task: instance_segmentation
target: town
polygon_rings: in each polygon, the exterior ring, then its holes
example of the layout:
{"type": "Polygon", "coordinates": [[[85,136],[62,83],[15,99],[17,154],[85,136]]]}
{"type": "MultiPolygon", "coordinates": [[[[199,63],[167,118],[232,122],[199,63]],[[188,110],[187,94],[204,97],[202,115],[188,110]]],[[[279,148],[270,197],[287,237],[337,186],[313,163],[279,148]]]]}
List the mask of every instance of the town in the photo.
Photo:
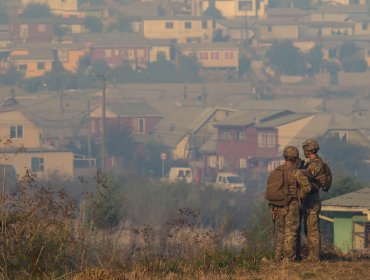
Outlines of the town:
{"type": "MultiPolygon", "coordinates": [[[[298,146],[303,160],[302,142],[311,138],[318,139],[323,158],[329,163],[334,175],[334,185],[344,187],[324,194],[321,219],[330,233],[329,243],[342,252],[368,252],[370,245],[370,121],[370,3],[366,0],[78,0],[0,0],[0,162],[3,186],[31,173],[39,179],[49,181],[71,181],[92,178],[101,172],[115,176],[130,176],[135,173],[156,183],[185,185],[199,190],[231,192],[232,200],[246,198],[249,203],[259,200],[265,190],[267,175],[283,162],[282,152],[286,146],[298,146]]],[[[201,226],[222,227],[221,218],[204,218],[201,226]]],[[[225,228],[229,232],[235,212],[225,228]]],[[[246,206],[245,214],[252,210],[246,206]]]]}

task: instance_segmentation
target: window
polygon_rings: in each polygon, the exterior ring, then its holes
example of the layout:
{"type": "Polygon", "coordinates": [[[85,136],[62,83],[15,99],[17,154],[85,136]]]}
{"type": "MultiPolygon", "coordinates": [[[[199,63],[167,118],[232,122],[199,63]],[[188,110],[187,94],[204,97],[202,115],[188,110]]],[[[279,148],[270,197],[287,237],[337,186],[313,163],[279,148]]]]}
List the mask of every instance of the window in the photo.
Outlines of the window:
{"type": "Polygon", "coordinates": [[[14,125],[16,126],[11,126],[10,129],[10,138],[13,139],[19,139],[23,138],[23,126],[21,125],[14,125]]]}
{"type": "Polygon", "coordinates": [[[112,57],[112,50],[110,49],[106,49],[105,52],[105,57],[108,58],[112,57]]]}
{"type": "Polygon", "coordinates": [[[173,22],[166,22],[165,24],[165,28],[168,29],[173,29],[174,25],[173,26],[173,22]]]}
{"type": "Polygon", "coordinates": [[[31,160],[31,166],[32,172],[43,172],[44,170],[44,158],[40,157],[32,157],[31,160]]]}
{"type": "Polygon", "coordinates": [[[245,158],[240,158],[239,163],[240,168],[242,169],[243,168],[247,168],[247,159],[245,158]]]}
{"type": "Polygon", "coordinates": [[[224,165],[224,158],[223,157],[219,157],[218,162],[218,169],[221,170],[223,169],[224,165]]]}
{"type": "Polygon", "coordinates": [[[217,166],[217,157],[215,156],[209,156],[207,159],[207,163],[209,167],[216,168],[217,166]]]}
{"type": "Polygon", "coordinates": [[[192,23],[190,22],[185,22],[185,29],[191,29],[192,27],[192,23]]]}
{"type": "Polygon", "coordinates": [[[140,118],[139,120],[138,118],[138,133],[143,134],[145,133],[145,120],[144,118],[140,118]]]}
{"type": "Polygon", "coordinates": [[[262,148],[266,147],[267,141],[267,137],[266,133],[258,133],[258,147],[262,148]]]}
{"type": "Polygon", "coordinates": [[[244,131],[238,131],[237,134],[237,140],[240,141],[245,141],[246,139],[246,135],[244,131]]]}
{"type": "Polygon", "coordinates": [[[42,70],[45,69],[45,63],[41,62],[37,63],[37,68],[38,70],[42,70]]]}
{"type": "Polygon", "coordinates": [[[253,6],[252,1],[244,1],[246,0],[242,1],[243,0],[239,1],[238,2],[238,10],[241,11],[251,11],[253,10],[253,6]]]}
{"type": "Polygon", "coordinates": [[[274,133],[271,133],[267,134],[267,147],[270,148],[274,148],[276,146],[275,135],[274,133]]]}
{"type": "Polygon", "coordinates": [[[207,29],[208,28],[208,24],[207,20],[203,20],[202,23],[202,27],[203,29],[207,29]]]}
{"type": "Polygon", "coordinates": [[[258,133],[258,147],[263,148],[275,148],[276,146],[276,137],[274,133],[258,133]]]}
{"type": "Polygon", "coordinates": [[[227,141],[232,139],[232,137],[231,133],[227,131],[224,131],[220,133],[220,140],[223,141],[227,141]]]}
{"type": "Polygon", "coordinates": [[[38,32],[45,32],[46,30],[46,25],[44,24],[38,24],[38,32]]]}

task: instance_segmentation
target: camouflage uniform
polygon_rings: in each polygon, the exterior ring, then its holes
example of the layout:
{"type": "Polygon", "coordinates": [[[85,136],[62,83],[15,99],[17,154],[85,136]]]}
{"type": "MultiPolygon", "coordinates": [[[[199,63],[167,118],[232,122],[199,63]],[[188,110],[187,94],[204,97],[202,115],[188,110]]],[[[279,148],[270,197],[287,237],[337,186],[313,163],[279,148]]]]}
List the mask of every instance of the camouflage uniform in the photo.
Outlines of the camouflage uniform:
{"type": "Polygon", "coordinates": [[[305,197],[305,195],[311,191],[311,185],[304,173],[304,172],[296,167],[292,167],[288,172],[287,178],[288,180],[288,193],[291,198],[290,201],[286,207],[274,207],[275,223],[277,228],[276,235],[276,240],[275,259],[280,260],[284,259],[290,260],[294,260],[296,252],[297,238],[298,230],[300,223],[300,199],[305,197]]]}
{"type": "Polygon", "coordinates": [[[307,238],[308,243],[309,251],[308,259],[313,260],[319,260],[320,254],[321,241],[321,237],[319,223],[319,216],[321,209],[321,202],[319,192],[319,183],[314,179],[323,174],[323,163],[320,157],[314,157],[316,158],[309,159],[305,165],[306,173],[311,183],[312,190],[303,201],[303,207],[302,212],[304,224],[304,231],[307,238]]]}

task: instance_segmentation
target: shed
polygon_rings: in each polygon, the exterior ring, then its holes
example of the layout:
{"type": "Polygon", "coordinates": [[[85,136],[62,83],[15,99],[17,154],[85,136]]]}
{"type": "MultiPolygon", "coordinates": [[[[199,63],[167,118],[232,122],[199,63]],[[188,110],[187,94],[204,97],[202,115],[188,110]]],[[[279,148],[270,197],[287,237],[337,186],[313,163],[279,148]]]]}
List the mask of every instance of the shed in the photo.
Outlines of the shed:
{"type": "Polygon", "coordinates": [[[333,228],[334,238],[333,242],[335,246],[343,252],[347,252],[353,250],[359,251],[370,250],[370,188],[365,188],[357,191],[335,197],[322,202],[322,215],[319,215],[321,219],[329,221],[333,223],[333,228]]]}

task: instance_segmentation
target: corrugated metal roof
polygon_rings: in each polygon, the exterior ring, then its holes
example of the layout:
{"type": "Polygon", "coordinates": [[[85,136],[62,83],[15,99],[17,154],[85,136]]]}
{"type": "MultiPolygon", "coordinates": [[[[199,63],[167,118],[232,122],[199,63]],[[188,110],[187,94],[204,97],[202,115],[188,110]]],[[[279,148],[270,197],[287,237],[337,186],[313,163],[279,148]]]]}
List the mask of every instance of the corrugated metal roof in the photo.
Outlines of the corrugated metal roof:
{"type": "Polygon", "coordinates": [[[326,200],[325,199],[322,203],[323,206],[327,206],[348,207],[361,207],[370,208],[370,188],[365,188],[357,191],[346,194],[326,200]]]}
{"type": "Polygon", "coordinates": [[[118,102],[107,104],[107,108],[113,112],[121,116],[162,116],[162,114],[160,113],[155,109],[148,103],[144,101],[127,101],[123,102],[118,102]]]}
{"type": "Polygon", "coordinates": [[[264,122],[260,124],[256,125],[256,127],[263,128],[271,128],[269,127],[275,128],[279,126],[283,125],[299,120],[303,119],[307,117],[311,116],[313,115],[308,113],[304,114],[303,113],[301,114],[293,114],[274,119],[270,121],[264,122]]]}

